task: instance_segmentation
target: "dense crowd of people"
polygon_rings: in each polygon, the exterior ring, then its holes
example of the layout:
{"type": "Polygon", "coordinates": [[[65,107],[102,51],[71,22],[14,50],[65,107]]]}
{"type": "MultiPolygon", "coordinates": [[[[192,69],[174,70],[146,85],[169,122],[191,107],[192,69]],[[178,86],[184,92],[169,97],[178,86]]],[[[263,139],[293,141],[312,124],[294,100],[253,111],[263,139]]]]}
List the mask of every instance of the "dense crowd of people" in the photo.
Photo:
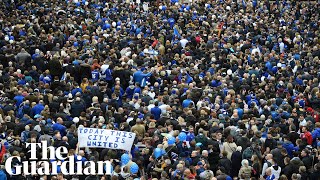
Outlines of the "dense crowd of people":
{"type": "MultiPolygon", "coordinates": [[[[319,1],[276,0],[222,0],[172,1],[68,0],[1,0],[0,5],[0,134],[1,143],[0,158],[1,162],[0,179],[53,179],[81,179],[85,180],[106,179],[139,179],[164,180],[168,179],[201,180],[261,179],[272,180],[318,180],[320,176],[320,113],[320,76],[319,1]],[[4,164],[9,157],[19,157],[23,160],[30,160],[30,151],[24,144],[45,141],[55,147],[65,146],[69,150],[68,155],[80,156],[81,161],[111,161],[113,170],[109,175],[67,176],[60,173],[56,175],[9,175],[5,170],[4,164]],[[82,127],[103,128],[137,133],[131,152],[112,149],[78,148],[77,130],[82,127]],[[120,157],[127,152],[131,161],[123,163],[120,157]],[[138,172],[131,172],[130,167],[134,163],[139,166],[138,172]]],[[[12,162],[13,170],[20,162],[12,162]]],[[[36,152],[41,156],[41,150],[36,152]]]]}

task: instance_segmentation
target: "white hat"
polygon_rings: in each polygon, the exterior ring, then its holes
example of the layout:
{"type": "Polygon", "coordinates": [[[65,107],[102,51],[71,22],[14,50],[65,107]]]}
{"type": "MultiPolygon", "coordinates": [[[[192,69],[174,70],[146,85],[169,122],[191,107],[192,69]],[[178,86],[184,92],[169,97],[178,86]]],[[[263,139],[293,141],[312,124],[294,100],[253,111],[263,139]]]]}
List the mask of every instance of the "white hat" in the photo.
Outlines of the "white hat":
{"type": "Polygon", "coordinates": [[[74,123],[78,123],[80,119],[78,118],[80,117],[74,117],[73,120],[74,123]]]}

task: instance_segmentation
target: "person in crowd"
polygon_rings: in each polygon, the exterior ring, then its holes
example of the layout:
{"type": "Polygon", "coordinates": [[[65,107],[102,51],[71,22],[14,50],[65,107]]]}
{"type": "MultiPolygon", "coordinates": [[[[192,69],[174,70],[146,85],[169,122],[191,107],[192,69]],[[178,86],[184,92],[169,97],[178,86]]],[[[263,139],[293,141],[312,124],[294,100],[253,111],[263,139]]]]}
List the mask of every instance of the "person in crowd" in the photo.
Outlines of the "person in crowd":
{"type": "Polygon", "coordinates": [[[41,1],[1,0],[0,5],[0,156],[0,179],[96,179],[233,179],[319,179],[320,126],[319,121],[320,90],[319,77],[320,59],[319,2],[286,0],[273,1],[243,0],[154,1],[146,0],[111,1],[67,0],[41,1]],[[71,155],[79,158],[84,165],[86,161],[110,161],[111,175],[69,176],[62,174],[44,176],[40,175],[10,176],[3,168],[8,157],[15,156],[28,161],[30,153],[24,144],[34,142],[46,141],[54,147],[66,147],[71,155]],[[78,129],[82,127],[122,131],[136,133],[136,137],[130,151],[130,161],[125,167],[121,161],[122,149],[78,148],[78,129]],[[131,164],[138,164],[138,173],[132,173],[131,164]]]}

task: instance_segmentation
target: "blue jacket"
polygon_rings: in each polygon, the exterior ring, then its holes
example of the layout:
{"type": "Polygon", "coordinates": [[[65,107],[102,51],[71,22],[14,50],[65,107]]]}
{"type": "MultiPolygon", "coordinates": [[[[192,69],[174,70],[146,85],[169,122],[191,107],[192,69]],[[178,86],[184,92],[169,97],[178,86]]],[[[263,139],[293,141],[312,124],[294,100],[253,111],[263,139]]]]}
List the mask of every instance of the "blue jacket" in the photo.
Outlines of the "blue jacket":
{"type": "Polygon", "coordinates": [[[142,92],[140,87],[135,87],[134,90],[134,95],[136,93],[141,94],[141,92],[142,92]]]}
{"type": "Polygon", "coordinates": [[[146,86],[146,80],[144,80],[144,78],[149,77],[153,74],[151,72],[146,74],[145,74],[140,70],[138,71],[133,74],[133,79],[136,84],[138,82],[142,88],[143,87],[146,86]]]}
{"type": "Polygon", "coordinates": [[[185,108],[189,107],[190,103],[194,102],[190,99],[185,99],[182,103],[182,107],[185,108]]]}
{"type": "Polygon", "coordinates": [[[22,102],[23,102],[24,96],[20,95],[18,95],[14,97],[14,100],[18,101],[16,103],[16,107],[19,107],[22,102]]]}
{"type": "Polygon", "coordinates": [[[275,179],[275,175],[272,174],[271,176],[267,176],[266,180],[274,180],[275,179]]]}
{"type": "MultiPolygon", "coordinates": [[[[120,88],[120,93],[122,94],[126,93],[125,92],[121,86],[120,88]]],[[[114,94],[115,88],[115,87],[112,87],[112,91],[114,94]]]]}
{"type": "Polygon", "coordinates": [[[103,73],[102,71],[102,75],[103,75],[107,76],[104,78],[108,81],[111,81],[113,79],[112,74],[112,70],[108,68],[109,69],[106,69],[103,73]]]}
{"type": "Polygon", "coordinates": [[[53,131],[59,130],[58,131],[60,132],[61,136],[62,137],[66,135],[66,127],[58,123],[55,123],[52,127],[53,131]]]}
{"type": "Polygon", "coordinates": [[[40,114],[41,112],[44,108],[45,107],[41,104],[39,104],[35,105],[32,109],[32,116],[37,115],[35,114],[40,114]]]}
{"type": "Polygon", "coordinates": [[[151,114],[153,114],[155,118],[155,120],[156,120],[160,119],[161,111],[161,109],[157,106],[153,108],[151,108],[151,114]]]}
{"type": "Polygon", "coordinates": [[[0,179],[3,180],[7,180],[7,178],[6,173],[2,170],[0,170],[0,179]]]}
{"type": "Polygon", "coordinates": [[[74,97],[77,92],[80,92],[82,94],[83,93],[81,88],[79,87],[80,88],[76,88],[71,91],[72,96],[74,97]]]}
{"type": "Polygon", "coordinates": [[[300,150],[296,147],[294,147],[293,143],[289,141],[285,141],[283,144],[283,149],[284,147],[287,151],[288,155],[292,158],[293,154],[293,151],[297,151],[300,150]]]}
{"type": "MultiPolygon", "coordinates": [[[[186,75],[186,80],[185,78],[186,82],[187,84],[188,82],[188,84],[192,82],[193,80],[193,79],[187,72],[186,75]]],[[[179,81],[181,81],[183,76],[182,76],[181,72],[178,76],[179,81]]]]}
{"type": "Polygon", "coordinates": [[[316,128],[312,133],[312,137],[314,141],[316,138],[320,137],[320,128],[316,128]]]}
{"type": "Polygon", "coordinates": [[[129,87],[127,87],[126,92],[126,97],[130,99],[132,99],[134,92],[135,89],[134,88],[132,89],[129,87]]]}

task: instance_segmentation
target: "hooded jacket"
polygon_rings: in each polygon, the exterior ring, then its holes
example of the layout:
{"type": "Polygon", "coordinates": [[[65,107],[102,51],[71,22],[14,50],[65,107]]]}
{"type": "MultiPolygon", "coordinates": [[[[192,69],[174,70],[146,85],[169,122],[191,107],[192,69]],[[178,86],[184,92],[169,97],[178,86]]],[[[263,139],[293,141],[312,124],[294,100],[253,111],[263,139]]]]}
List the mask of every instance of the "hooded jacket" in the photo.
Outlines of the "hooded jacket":
{"type": "Polygon", "coordinates": [[[320,128],[316,128],[312,133],[312,136],[313,140],[319,137],[320,137],[320,128]]]}
{"type": "Polygon", "coordinates": [[[145,78],[148,77],[149,77],[153,74],[150,72],[146,74],[145,74],[140,70],[136,72],[133,74],[133,79],[136,84],[138,82],[142,88],[143,87],[146,86],[146,82],[145,78]]]}
{"type": "Polygon", "coordinates": [[[285,141],[283,144],[283,149],[284,147],[287,151],[288,155],[292,158],[293,154],[293,151],[297,151],[300,149],[298,147],[294,147],[293,143],[290,141],[285,141]]]}

